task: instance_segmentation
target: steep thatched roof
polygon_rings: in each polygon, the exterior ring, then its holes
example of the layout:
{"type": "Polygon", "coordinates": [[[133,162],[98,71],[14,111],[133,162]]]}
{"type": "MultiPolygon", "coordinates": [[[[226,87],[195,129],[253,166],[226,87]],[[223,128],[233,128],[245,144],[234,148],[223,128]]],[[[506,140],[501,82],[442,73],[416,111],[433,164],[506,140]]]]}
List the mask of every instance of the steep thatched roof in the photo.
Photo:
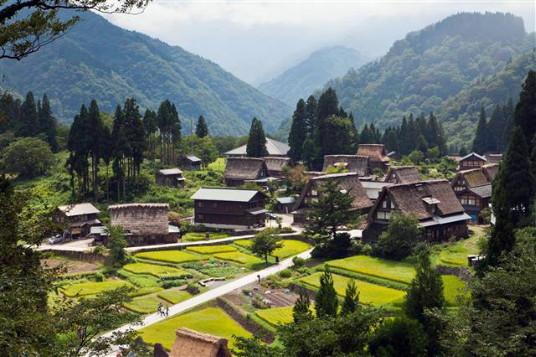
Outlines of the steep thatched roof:
{"type": "Polygon", "coordinates": [[[463,208],[447,180],[430,180],[413,183],[392,185],[384,187],[380,198],[377,202],[375,207],[371,212],[371,216],[378,205],[386,194],[390,196],[394,203],[396,210],[401,213],[407,215],[415,215],[422,221],[436,216],[445,216],[465,213],[463,208]],[[437,206],[437,212],[432,212],[431,205],[437,206]]]}
{"type": "Polygon", "coordinates": [[[493,181],[499,169],[499,165],[496,163],[490,163],[492,164],[487,164],[482,166],[481,168],[484,174],[490,183],[493,181]]]}
{"type": "Polygon", "coordinates": [[[111,225],[117,225],[128,231],[134,235],[153,235],[168,234],[169,227],[168,212],[169,207],[167,204],[145,203],[133,203],[131,204],[122,204],[109,206],[110,217],[111,225]]]}
{"type": "Polygon", "coordinates": [[[389,162],[390,158],[386,154],[383,144],[360,144],[358,150],[357,155],[362,156],[368,157],[370,161],[377,162],[389,162]]]}
{"type": "Polygon", "coordinates": [[[481,168],[476,168],[478,169],[474,169],[461,171],[457,174],[458,178],[463,178],[467,183],[468,187],[475,187],[489,184],[490,183],[488,179],[481,168]]]}
{"type": "Polygon", "coordinates": [[[324,155],[324,162],[323,171],[325,172],[331,167],[338,167],[342,166],[349,172],[354,173],[358,173],[359,176],[364,176],[367,174],[368,164],[369,159],[365,156],[353,155],[324,155]]]}
{"type": "Polygon", "coordinates": [[[275,173],[281,173],[283,169],[284,168],[290,166],[292,162],[290,158],[286,157],[263,157],[266,166],[269,173],[269,175],[271,175],[275,173]]]}
{"type": "Polygon", "coordinates": [[[227,339],[212,335],[198,332],[187,328],[181,328],[176,331],[176,339],[168,357],[230,357],[231,354],[228,348],[228,341],[227,339]]]}
{"type": "Polygon", "coordinates": [[[297,210],[305,207],[306,204],[305,199],[312,190],[316,190],[328,181],[335,181],[339,183],[339,188],[346,191],[353,199],[352,210],[359,210],[369,208],[373,205],[360,181],[357,173],[341,173],[339,174],[329,174],[310,178],[297,201],[294,209],[297,210]]]}
{"type": "Polygon", "coordinates": [[[399,183],[409,183],[421,181],[421,177],[416,167],[412,166],[402,166],[398,167],[390,167],[384,181],[386,182],[399,183]]]}
{"type": "MultiPolygon", "coordinates": [[[[269,156],[286,156],[290,148],[286,143],[280,142],[270,138],[266,138],[266,146],[265,146],[269,156]]],[[[229,151],[224,154],[229,157],[243,156],[247,156],[246,150],[248,145],[244,145],[229,151]]]]}
{"type": "Polygon", "coordinates": [[[81,215],[96,214],[100,213],[100,211],[90,203],[83,203],[79,204],[75,204],[59,206],[58,210],[62,212],[68,217],[78,216],[81,215]]]}
{"type": "Polygon", "coordinates": [[[267,173],[266,165],[263,159],[259,158],[234,157],[229,159],[228,157],[224,174],[224,178],[227,180],[254,180],[262,177],[267,173]]]}

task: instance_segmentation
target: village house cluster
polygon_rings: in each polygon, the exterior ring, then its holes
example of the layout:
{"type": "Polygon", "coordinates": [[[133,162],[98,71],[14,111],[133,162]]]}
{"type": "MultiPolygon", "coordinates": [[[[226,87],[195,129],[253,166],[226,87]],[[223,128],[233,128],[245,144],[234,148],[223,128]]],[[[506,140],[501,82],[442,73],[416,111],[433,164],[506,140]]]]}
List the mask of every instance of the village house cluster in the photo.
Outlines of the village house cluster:
{"type": "MultiPolygon", "coordinates": [[[[308,181],[298,197],[277,197],[273,206],[275,212],[292,214],[293,224],[306,225],[314,203],[322,194],[321,188],[326,182],[333,181],[337,183],[341,191],[349,194],[352,199],[350,211],[351,216],[367,215],[361,226],[363,241],[374,242],[381,233],[386,230],[390,218],[396,213],[417,216],[424,240],[437,242],[468,235],[468,223],[483,223],[483,211],[491,206],[492,181],[498,170],[499,155],[482,156],[475,153],[462,157],[455,158],[458,163],[457,174],[451,182],[443,179],[424,180],[415,166],[395,166],[391,164],[397,153],[386,153],[383,144],[362,144],[355,155],[326,155],[322,172],[305,172],[308,181]]],[[[268,138],[266,145],[268,156],[261,158],[246,157],[246,145],[227,152],[223,181],[226,187],[202,187],[191,198],[194,204],[193,224],[221,230],[244,230],[264,227],[268,217],[273,217],[266,207],[269,198],[260,188],[267,189],[270,183],[278,183],[284,179],[284,170],[295,165],[287,155],[290,146],[268,138]],[[247,189],[238,187],[248,183],[247,189]]],[[[109,207],[110,224],[122,226],[129,246],[174,243],[180,239],[179,227],[168,223],[168,204],[144,203],[114,205],[109,207]]],[[[107,229],[98,218],[99,210],[90,203],[59,206],[54,214],[55,220],[65,226],[63,238],[93,237],[98,244],[106,244],[108,237],[107,229]]],[[[181,168],[171,168],[159,170],[155,173],[155,184],[181,189],[185,182],[182,170],[200,170],[201,159],[190,155],[181,160],[181,168]]]]}

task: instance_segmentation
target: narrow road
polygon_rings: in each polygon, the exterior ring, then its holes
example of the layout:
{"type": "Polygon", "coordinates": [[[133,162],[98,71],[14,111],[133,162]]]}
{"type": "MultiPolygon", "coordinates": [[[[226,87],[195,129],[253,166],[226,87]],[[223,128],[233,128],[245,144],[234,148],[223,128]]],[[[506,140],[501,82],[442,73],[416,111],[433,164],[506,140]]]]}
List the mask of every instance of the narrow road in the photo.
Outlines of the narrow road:
{"type": "MultiPolygon", "coordinates": [[[[292,260],[294,256],[281,261],[280,263],[231,281],[228,283],[193,297],[187,300],[174,305],[169,308],[170,316],[180,314],[197,306],[224,295],[236,289],[239,289],[249,284],[254,283],[258,278],[258,274],[262,279],[288,268],[293,265],[292,260]]],[[[129,329],[138,330],[142,328],[164,320],[168,318],[162,316],[156,313],[144,317],[141,325],[128,324],[109,332],[104,336],[109,337],[115,332],[126,331],[129,329]]],[[[296,256],[305,259],[310,258],[311,249],[296,255],[296,256]]],[[[115,356],[119,349],[117,349],[107,356],[115,356]]]]}

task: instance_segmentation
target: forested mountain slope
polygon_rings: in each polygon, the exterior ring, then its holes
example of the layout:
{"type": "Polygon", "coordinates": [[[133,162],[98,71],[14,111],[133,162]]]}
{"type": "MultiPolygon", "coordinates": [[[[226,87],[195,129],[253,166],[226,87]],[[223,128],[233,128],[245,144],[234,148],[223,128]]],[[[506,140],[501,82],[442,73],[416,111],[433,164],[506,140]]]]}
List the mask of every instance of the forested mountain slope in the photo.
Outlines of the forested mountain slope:
{"type": "MultiPolygon", "coordinates": [[[[395,42],[387,54],[377,61],[368,64],[357,70],[350,70],[345,76],[328,82],[326,87],[333,87],[337,92],[343,107],[354,114],[358,127],[364,122],[374,122],[376,126],[381,128],[394,124],[399,124],[405,114],[435,111],[443,105],[445,101],[462,91],[470,89],[481,79],[492,76],[505,67],[508,62],[532,48],[534,43],[534,36],[526,34],[522,18],[510,14],[496,13],[461,13],[447,18],[420,31],[410,33],[402,40],[395,42]]],[[[450,117],[442,118],[447,121],[454,120],[450,117]]]]}
{"type": "Polygon", "coordinates": [[[294,105],[301,98],[307,97],[316,90],[320,88],[330,79],[343,75],[351,68],[358,68],[366,62],[366,57],[361,54],[356,50],[342,46],[335,46],[320,49],[311,54],[308,58],[287,70],[275,78],[261,85],[257,88],[264,93],[280,100],[290,105],[294,105]]]}
{"type": "MultiPolygon", "coordinates": [[[[101,110],[113,112],[117,104],[122,104],[126,97],[134,97],[144,107],[155,109],[161,101],[168,99],[175,103],[183,121],[204,115],[213,134],[245,134],[249,129],[251,121],[254,116],[262,120],[268,132],[274,131],[290,110],[281,102],[269,97],[230,74],[214,63],[188,52],[177,46],[170,46],[162,42],[139,33],[125,30],[113,25],[100,16],[87,11],[80,14],[82,21],[60,39],[19,62],[13,61],[3,61],[0,65],[0,72],[3,77],[2,87],[23,95],[31,89],[37,97],[47,92],[55,116],[63,122],[70,122],[82,103],[88,104],[92,98],[97,99],[101,110]]],[[[190,128],[184,123],[182,128],[190,128]]]]}

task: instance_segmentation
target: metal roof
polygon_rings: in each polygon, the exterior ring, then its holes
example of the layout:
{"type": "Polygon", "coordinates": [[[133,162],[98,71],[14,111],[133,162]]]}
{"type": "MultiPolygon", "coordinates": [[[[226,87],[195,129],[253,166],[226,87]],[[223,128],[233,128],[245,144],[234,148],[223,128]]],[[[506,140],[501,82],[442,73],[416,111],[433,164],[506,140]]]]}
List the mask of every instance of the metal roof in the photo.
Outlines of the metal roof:
{"type": "Polygon", "coordinates": [[[159,173],[163,175],[178,175],[183,173],[180,169],[176,168],[172,168],[170,169],[163,169],[159,170],[159,173]]]}
{"type": "Polygon", "coordinates": [[[189,161],[194,162],[201,162],[201,159],[194,155],[187,155],[186,157],[189,161]]]}
{"type": "Polygon", "coordinates": [[[66,216],[70,217],[74,216],[92,214],[97,214],[101,212],[94,206],[90,203],[82,203],[80,204],[76,204],[59,206],[58,209],[63,212],[66,216]]]}
{"type": "Polygon", "coordinates": [[[237,202],[249,202],[257,194],[262,192],[255,190],[239,189],[227,188],[201,188],[190,198],[193,200],[224,201],[237,202]]]}
{"type": "MultiPolygon", "coordinates": [[[[286,156],[290,148],[286,143],[280,142],[270,138],[266,138],[266,148],[269,156],[286,156]]],[[[244,145],[237,148],[231,150],[225,153],[225,155],[234,156],[246,156],[246,151],[247,145],[244,145]]]]}
{"type": "Polygon", "coordinates": [[[279,197],[275,199],[281,204],[292,204],[296,202],[296,199],[293,197],[279,197]]]}
{"type": "Polygon", "coordinates": [[[418,224],[422,227],[425,227],[444,224],[452,223],[462,221],[470,220],[471,218],[468,214],[464,213],[460,214],[454,215],[453,216],[443,217],[435,216],[430,220],[425,221],[418,224]]]}
{"type": "Polygon", "coordinates": [[[475,156],[480,159],[484,161],[487,161],[486,157],[480,155],[474,152],[471,152],[471,153],[459,159],[459,161],[465,160],[466,159],[474,155],[475,156]]]}

